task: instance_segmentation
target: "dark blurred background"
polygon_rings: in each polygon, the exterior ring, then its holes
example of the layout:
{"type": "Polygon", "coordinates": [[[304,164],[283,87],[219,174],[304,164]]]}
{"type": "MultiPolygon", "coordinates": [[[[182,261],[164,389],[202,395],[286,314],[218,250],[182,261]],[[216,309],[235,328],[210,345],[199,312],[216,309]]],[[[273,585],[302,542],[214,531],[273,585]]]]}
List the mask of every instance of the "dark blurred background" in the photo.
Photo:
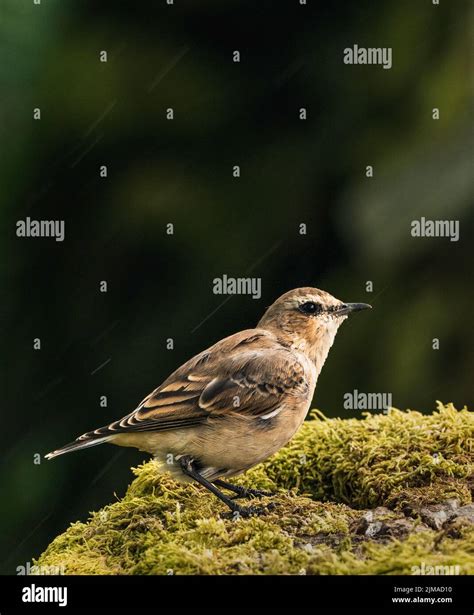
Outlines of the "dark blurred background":
{"type": "Polygon", "coordinates": [[[469,2],[452,0],[433,5],[430,0],[338,1],[333,2],[193,0],[123,2],[3,0],[1,7],[1,151],[2,304],[1,571],[11,573],[38,554],[67,524],[121,495],[132,477],[129,468],[147,457],[138,451],[105,446],[39,464],[38,457],[89,430],[126,414],[184,360],[230,333],[253,326],[276,296],[296,286],[316,285],[347,301],[370,301],[375,309],[344,324],[320,378],[314,405],[330,416],[362,416],[360,411],[343,410],[344,392],[391,392],[395,407],[433,411],[436,399],[462,406],[472,401],[473,348],[472,301],[473,154],[471,100],[473,81],[469,2]],[[420,217],[460,220],[461,240],[412,238],[409,224],[420,217]],[[262,298],[215,296],[212,281],[221,275],[262,278],[262,298]],[[66,240],[16,238],[16,221],[27,218],[65,220],[66,240]],[[344,65],[343,49],[354,46],[393,48],[393,67],[344,65]],[[108,178],[99,177],[99,166],[107,164],[108,178]],[[240,50],[241,63],[232,62],[232,51],[240,50]],[[101,279],[107,281],[108,293],[98,292],[101,279]],[[41,121],[33,120],[33,108],[41,108],[41,121]],[[241,178],[233,178],[233,165],[241,166],[241,178]],[[366,178],[366,165],[374,166],[374,178],[366,178]],[[299,120],[300,107],[307,108],[307,121],[299,120]],[[174,108],[174,121],[165,119],[168,107],[174,108]],[[33,350],[33,339],[41,338],[41,350],[33,350]],[[440,350],[432,350],[432,338],[440,339],[440,350]],[[167,350],[166,339],[174,338],[174,350],[167,350]],[[174,235],[166,234],[166,224],[174,224],[174,235]],[[440,109],[440,120],[431,119],[435,107],[440,109]],[[105,49],[109,61],[98,61],[105,49]]]}

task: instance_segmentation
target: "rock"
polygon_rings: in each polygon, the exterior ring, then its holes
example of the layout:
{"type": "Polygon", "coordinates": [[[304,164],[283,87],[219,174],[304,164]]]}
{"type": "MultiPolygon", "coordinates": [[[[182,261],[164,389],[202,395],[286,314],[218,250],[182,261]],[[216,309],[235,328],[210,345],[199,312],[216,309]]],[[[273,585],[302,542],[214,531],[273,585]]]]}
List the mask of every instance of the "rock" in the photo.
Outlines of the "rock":
{"type": "Polygon", "coordinates": [[[376,509],[370,510],[363,514],[355,529],[355,534],[362,534],[368,538],[383,540],[389,538],[404,538],[414,531],[425,531],[427,526],[417,525],[415,520],[406,517],[401,513],[396,513],[385,507],[377,507],[376,509]]]}
{"type": "Polygon", "coordinates": [[[456,500],[449,500],[439,504],[435,504],[421,508],[420,513],[421,519],[430,527],[437,530],[440,530],[446,522],[455,515],[455,511],[459,508],[459,502],[456,500]]]}
{"type": "Polygon", "coordinates": [[[411,411],[390,410],[386,415],[368,415],[362,420],[327,419],[317,412],[303,426],[288,446],[272,458],[236,480],[240,485],[277,493],[276,497],[262,497],[262,505],[275,504],[266,516],[235,520],[223,518],[227,507],[199,486],[177,484],[170,476],[158,474],[156,463],[151,461],[134,470],[135,477],[123,498],[92,514],[89,521],[73,523],[67,531],[55,538],[34,564],[41,566],[61,565],[67,574],[412,574],[421,561],[429,565],[459,565],[463,574],[474,574],[474,507],[468,482],[474,471],[473,455],[468,445],[474,438],[474,416],[466,410],[457,411],[452,405],[439,406],[437,412],[427,416],[411,411]]]}

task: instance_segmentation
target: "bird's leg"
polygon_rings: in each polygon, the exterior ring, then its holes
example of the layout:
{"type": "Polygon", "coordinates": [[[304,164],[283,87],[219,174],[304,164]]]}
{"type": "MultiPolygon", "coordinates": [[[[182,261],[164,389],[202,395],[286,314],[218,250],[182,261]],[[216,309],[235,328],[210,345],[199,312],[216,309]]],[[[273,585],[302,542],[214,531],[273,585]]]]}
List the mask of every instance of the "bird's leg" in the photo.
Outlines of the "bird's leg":
{"type": "Polygon", "coordinates": [[[230,508],[233,518],[243,517],[247,517],[261,514],[266,512],[265,508],[259,507],[243,507],[239,505],[230,498],[224,494],[213,484],[200,475],[198,471],[195,469],[192,458],[188,456],[182,456],[179,460],[183,473],[192,478],[198,482],[210,491],[230,508]]]}
{"type": "Polygon", "coordinates": [[[275,493],[255,489],[247,488],[239,485],[235,485],[227,482],[220,479],[216,479],[218,480],[213,481],[215,485],[233,492],[236,494],[232,499],[258,497],[256,498],[274,496],[275,493]]]}

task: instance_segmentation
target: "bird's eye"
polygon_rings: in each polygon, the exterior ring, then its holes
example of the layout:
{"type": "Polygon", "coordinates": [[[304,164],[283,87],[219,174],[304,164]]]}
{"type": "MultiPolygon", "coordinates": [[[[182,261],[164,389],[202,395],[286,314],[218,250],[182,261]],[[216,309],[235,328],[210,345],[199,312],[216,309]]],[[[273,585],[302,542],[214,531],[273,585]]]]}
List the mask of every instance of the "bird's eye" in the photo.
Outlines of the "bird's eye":
{"type": "Polygon", "coordinates": [[[299,308],[300,311],[306,314],[317,314],[321,312],[323,307],[319,304],[314,302],[309,301],[300,305],[299,308]]]}

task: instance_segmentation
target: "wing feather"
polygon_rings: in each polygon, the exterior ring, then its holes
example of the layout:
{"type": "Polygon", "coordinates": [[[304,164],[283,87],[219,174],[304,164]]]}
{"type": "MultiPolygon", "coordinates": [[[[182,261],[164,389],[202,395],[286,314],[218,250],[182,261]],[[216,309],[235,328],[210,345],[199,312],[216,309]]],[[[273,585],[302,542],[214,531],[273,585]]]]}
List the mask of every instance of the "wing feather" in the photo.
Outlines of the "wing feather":
{"type": "Polygon", "coordinates": [[[211,418],[217,418],[234,413],[249,417],[269,418],[277,413],[286,395],[305,396],[308,390],[304,367],[287,348],[283,346],[267,331],[249,330],[229,337],[187,362],[175,372],[159,387],[146,397],[134,411],[120,420],[83,435],[97,437],[126,432],[151,431],[161,431],[203,425],[211,418]]]}

